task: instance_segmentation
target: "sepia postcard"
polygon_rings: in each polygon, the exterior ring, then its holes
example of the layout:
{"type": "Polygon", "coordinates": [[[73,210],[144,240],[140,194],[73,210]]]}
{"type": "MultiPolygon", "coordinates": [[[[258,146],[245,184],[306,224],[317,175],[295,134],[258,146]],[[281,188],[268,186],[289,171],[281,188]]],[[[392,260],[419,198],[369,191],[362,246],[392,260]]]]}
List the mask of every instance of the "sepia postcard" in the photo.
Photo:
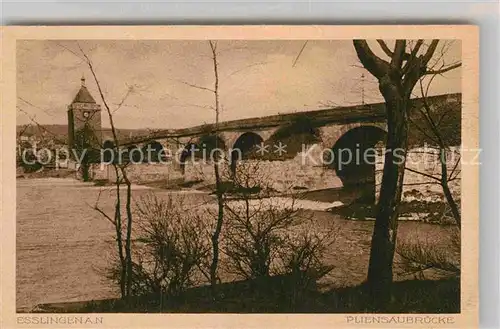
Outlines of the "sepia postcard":
{"type": "Polygon", "coordinates": [[[2,28],[1,146],[1,328],[436,328],[473,328],[478,326],[479,126],[479,37],[478,27],[465,25],[367,26],[45,26],[2,28]]]}

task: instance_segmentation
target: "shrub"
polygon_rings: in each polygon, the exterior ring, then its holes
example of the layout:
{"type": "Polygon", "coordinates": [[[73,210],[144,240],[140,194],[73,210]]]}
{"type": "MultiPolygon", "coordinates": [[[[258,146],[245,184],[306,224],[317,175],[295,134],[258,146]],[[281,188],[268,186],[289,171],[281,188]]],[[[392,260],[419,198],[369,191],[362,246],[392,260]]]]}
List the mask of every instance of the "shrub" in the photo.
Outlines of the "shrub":
{"type": "MultiPolygon", "coordinates": [[[[132,295],[157,294],[168,296],[177,296],[186,289],[192,286],[203,277],[206,272],[207,263],[210,252],[210,244],[206,234],[207,230],[206,224],[195,212],[184,206],[182,198],[175,198],[171,196],[165,199],[160,199],[152,193],[140,199],[137,205],[138,232],[134,247],[134,254],[132,282],[132,295]]],[[[120,272],[115,271],[114,278],[120,272]]]]}
{"type": "Polygon", "coordinates": [[[334,243],[336,234],[338,231],[335,227],[322,233],[309,230],[309,226],[306,229],[293,238],[284,239],[284,246],[280,253],[280,260],[282,264],[282,272],[291,274],[297,286],[307,289],[315,286],[316,280],[329,273],[334,267],[324,265],[324,259],[325,253],[330,245],[334,243]]]}
{"type": "Polygon", "coordinates": [[[454,277],[460,276],[460,230],[455,227],[451,228],[447,243],[439,244],[429,242],[418,237],[414,237],[410,239],[403,240],[399,240],[396,247],[396,251],[401,258],[401,266],[404,272],[399,275],[406,275],[413,274],[416,279],[425,279],[424,271],[431,269],[441,272],[447,276],[454,277]]]}
{"type": "Polygon", "coordinates": [[[236,174],[232,176],[234,185],[240,187],[233,195],[236,200],[225,203],[226,215],[224,242],[224,252],[228,258],[228,268],[230,272],[246,279],[261,279],[276,276],[286,277],[286,289],[292,289],[295,295],[306,289],[315,286],[316,280],[327,274],[331,269],[324,264],[323,257],[326,250],[334,241],[335,229],[314,231],[311,227],[316,227],[309,216],[304,216],[304,212],[300,211],[297,206],[298,196],[292,193],[287,194],[286,198],[276,197],[275,192],[269,185],[268,175],[259,170],[259,162],[239,164],[236,174]],[[248,191],[253,191],[255,187],[259,188],[257,193],[248,191]]]}
{"type": "Polygon", "coordinates": [[[23,149],[17,154],[16,161],[16,165],[17,167],[21,167],[25,173],[30,173],[35,172],[39,170],[43,167],[41,163],[37,161],[37,157],[31,149],[23,149]],[[24,152],[24,157],[23,155],[24,152]]]}
{"type": "Polygon", "coordinates": [[[272,204],[264,204],[264,199],[257,200],[257,205],[253,204],[249,198],[232,205],[226,205],[227,213],[227,221],[225,239],[225,253],[229,259],[229,271],[248,279],[269,276],[272,260],[277,256],[277,252],[281,247],[285,243],[279,233],[279,231],[290,227],[294,220],[294,216],[296,212],[293,208],[283,209],[278,209],[272,204]]]}

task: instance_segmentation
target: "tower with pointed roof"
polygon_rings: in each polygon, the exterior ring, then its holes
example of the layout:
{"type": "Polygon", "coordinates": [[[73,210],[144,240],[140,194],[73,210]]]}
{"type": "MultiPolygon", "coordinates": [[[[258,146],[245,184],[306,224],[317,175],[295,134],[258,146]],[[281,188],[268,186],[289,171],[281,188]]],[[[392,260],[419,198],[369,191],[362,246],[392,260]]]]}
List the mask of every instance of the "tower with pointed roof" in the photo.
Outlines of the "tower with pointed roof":
{"type": "Polygon", "coordinates": [[[102,141],[101,112],[101,106],[97,103],[88,90],[85,84],[85,78],[81,77],[81,87],[71,103],[68,107],[68,143],[70,149],[74,148],[75,138],[76,134],[80,131],[85,131],[89,141],[91,140],[100,145],[102,141]]]}

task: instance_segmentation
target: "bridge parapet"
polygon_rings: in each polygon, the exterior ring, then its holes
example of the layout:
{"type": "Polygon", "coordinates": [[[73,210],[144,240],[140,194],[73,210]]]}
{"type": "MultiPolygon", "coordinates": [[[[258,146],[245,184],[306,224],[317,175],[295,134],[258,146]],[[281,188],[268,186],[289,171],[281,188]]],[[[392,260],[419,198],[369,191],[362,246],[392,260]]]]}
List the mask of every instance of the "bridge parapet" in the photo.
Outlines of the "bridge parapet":
{"type": "MultiPolygon", "coordinates": [[[[321,127],[325,137],[324,145],[333,144],[340,136],[348,130],[361,125],[374,125],[386,130],[385,124],[386,116],[384,103],[360,105],[290,113],[261,117],[228,121],[219,123],[218,130],[221,135],[225,136],[226,146],[231,147],[240,135],[246,132],[253,132],[260,135],[265,142],[278,128],[303,117],[310,118],[317,127],[321,127]]],[[[215,124],[204,124],[199,126],[177,129],[167,129],[152,131],[147,135],[128,138],[123,139],[123,145],[140,144],[153,140],[165,140],[169,139],[189,141],[215,132],[215,124]]],[[[461,93],[432,96],[427,99],[430,104],[443,103],[457,103],[460,107],[461,93]]],[[[412,107],[422,107],[422,99],[412,99],[412,107]]]]}

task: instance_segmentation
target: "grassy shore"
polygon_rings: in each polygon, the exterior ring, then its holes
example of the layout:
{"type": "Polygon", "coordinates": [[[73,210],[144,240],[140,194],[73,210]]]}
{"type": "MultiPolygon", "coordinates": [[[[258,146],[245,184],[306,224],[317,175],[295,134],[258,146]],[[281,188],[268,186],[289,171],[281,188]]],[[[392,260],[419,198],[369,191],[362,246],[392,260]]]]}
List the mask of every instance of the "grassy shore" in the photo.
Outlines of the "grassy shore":
{"type": "MultiPolygon", "coordinates": [[[[217,286],[215,292],[208,286],[192,288],[180,296],[173,298],[156,295],[134,297],[128,300],[112,299],[82,302],[45,304],[38,307],[38,312],[75,313],[139,313],[143,312],[152,313],[360,313],[371,312],[367,303],[368,299],[363,285],[334,289],[323,292],[316,290],[305,291],[299,294],[281,278],[274,277],[264,281],[242,281],[223,284],[217,286]]],[[[394,283],[391,303],[384,312],[395,313],[460,313],[460,283],[458,279],[446,280],[409,280],[394,283]]]]}

